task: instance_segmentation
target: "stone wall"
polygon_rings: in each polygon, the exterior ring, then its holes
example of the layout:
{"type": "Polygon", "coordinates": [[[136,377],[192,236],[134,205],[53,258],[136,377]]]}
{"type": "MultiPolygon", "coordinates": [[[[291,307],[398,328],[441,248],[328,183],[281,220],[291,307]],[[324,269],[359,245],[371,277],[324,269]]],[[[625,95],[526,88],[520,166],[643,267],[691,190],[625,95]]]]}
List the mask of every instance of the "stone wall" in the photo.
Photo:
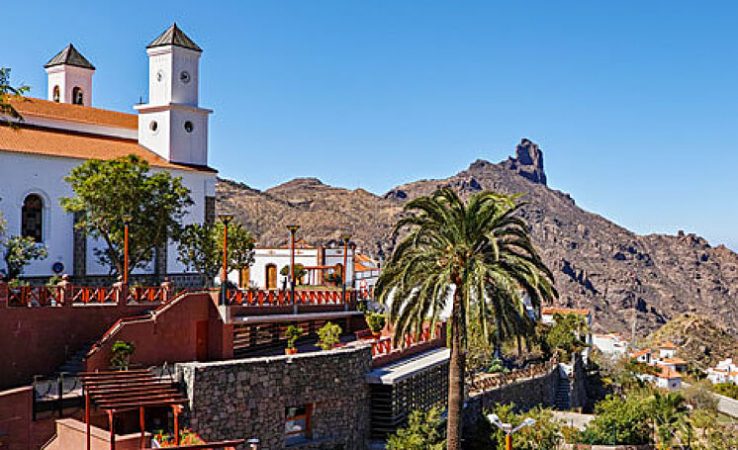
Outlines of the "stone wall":
{"type": "Polygon", "coordinates": [[[261,442],[260,450],[280,450],[285,448],[285,420],[287,407],[311,405],[311,438],[297,445],[290,445],[289,449],[320,449],[363,450],[367,448],[370,421],[369,390],[364,378],[371,366],[371,354],[369,346],[362,346],[287,356],[256,358],[209,363],[189,363],[177,365],[177,375],[191,401],[185,415],[190,426],[208,440],[216,440],[257,437],[261,442]]]}
{"type": "Polygon", "coordinates": [[[497,405],[515,403],[516,409],[524,411],[536,406],[551,407],[555,405],[557,387],[559,380],[559,368],[555,364],[546,375],[516,381],[494,389],[474,394],[468,400],[465,410],[465,423],[474,424],[483,411],[494,409],[497,405]]]}

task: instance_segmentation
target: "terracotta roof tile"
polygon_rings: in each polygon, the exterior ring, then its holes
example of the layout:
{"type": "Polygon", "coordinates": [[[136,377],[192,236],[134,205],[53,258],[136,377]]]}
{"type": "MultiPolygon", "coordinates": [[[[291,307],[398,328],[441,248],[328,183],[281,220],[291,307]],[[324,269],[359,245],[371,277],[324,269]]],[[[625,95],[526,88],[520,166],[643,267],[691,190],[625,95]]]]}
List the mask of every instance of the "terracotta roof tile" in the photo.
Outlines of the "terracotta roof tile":
{"type": "Polygon", "coordinates": [[[96,125],[123,128],[134,130],[138,129],[138,116],[135,114],[131,114],[72,104],[60,103],[34,98],[28,98],[24,100],[12,100],[10,101],[22,116],[38,117],[96,125]]]}
{"type": "Polygon", "coordinates": [[[661,349],[676,349],[678,348],[674,343],[670,341],[665,341],[667,342],[663,342],[659,347],[661,349]]]}
{"type": "Polygon", "coordinates": [[[542,310],[542,314],[549,315],[558,314],[567,315],[565,314],[585,315],[585,316],[590,314],[590,311],[587,309],[579,309],[559,307],[543,307],[542,310]]]}
{"type": "Polygon", "coordinates": [[[139,145],[137,141],[76,133],[59,130],[29,126],[22,126],[18,129],[14,130],[7,126],[0,126],[0,151],[81,159],[98,159],[107,160],[130,155],[138,156],[153,166],[172,169],[213,171],[213,169],[202,167],[193,167],[169,162],[155,153],[139,145]]]}

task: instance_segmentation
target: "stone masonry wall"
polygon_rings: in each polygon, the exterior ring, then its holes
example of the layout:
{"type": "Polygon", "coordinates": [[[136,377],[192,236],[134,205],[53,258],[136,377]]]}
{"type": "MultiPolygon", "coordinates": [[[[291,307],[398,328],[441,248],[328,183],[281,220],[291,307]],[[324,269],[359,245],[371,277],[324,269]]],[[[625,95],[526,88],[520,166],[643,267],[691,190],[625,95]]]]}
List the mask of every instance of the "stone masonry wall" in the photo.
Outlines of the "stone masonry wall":
{"type": "Polygon", "coordinates": [[[369,433],[370,416],[369,405],[369,390],[364,378],[371,366],[371,354],[369,346],[363,346],[286,356],[256,358],[209,363],[186,363],[177,365],[178,378],[186,390],[190,403],[186,414],[190,426],[207,440],[215,440],[257,437],[261,442],[260,450],[279,450],[286,448],[284,436],[286,407],[312,405],[313,410],[311,419],[312,439],[296,445],[291,445],[289,449],[305,449],[366,450],[369,433]]]}

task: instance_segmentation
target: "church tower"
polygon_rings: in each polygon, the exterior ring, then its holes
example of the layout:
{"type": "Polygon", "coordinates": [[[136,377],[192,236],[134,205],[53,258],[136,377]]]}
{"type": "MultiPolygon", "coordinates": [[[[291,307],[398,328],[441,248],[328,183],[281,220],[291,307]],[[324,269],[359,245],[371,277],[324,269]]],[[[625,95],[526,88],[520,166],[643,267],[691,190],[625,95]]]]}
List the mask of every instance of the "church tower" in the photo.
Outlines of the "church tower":
{"type": "Polygon", "coordinates": [[[138,142],[171,162],[200,166],[207,166],[208,117],[212,110],[200,108],[198,104],[199,78],[199,61],[202,51],[175,23],[146,47],[149,58],[149,103],[135,106],[138,113],[138,142]]]}
{"type": "Polygon", "coordinates": [[[92,106],[92,77],[96,69],[71,43],[51,59],[44,67],[48,76],[48,100],[56,102],[88,106],[92,106]]]}

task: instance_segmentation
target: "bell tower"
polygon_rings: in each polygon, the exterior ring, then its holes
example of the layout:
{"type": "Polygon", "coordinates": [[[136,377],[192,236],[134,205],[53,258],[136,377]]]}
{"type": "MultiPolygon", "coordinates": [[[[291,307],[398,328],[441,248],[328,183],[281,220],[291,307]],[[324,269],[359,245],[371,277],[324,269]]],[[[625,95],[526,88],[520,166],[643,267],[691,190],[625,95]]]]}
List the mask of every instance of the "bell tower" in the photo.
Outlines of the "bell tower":
{"type": "Polygon", "coordinates": [[[48,76],[48,100],[61,103],[75,104],[85,106],[92,106],[92,77],[96,69],[71,43],[52,58],[44,67],[48,76]]]}
{"type": "Polygon", "coordinates": [[[202,51],[175,23],[146,47],[149,58],[149,103],[135,106],[138,113],[138,140],[140,144],[157,153],[169,161],[185,164],[203,166],[207,165],[208,116],[213,111],[199,107],[199,61],[202,51]]]}

